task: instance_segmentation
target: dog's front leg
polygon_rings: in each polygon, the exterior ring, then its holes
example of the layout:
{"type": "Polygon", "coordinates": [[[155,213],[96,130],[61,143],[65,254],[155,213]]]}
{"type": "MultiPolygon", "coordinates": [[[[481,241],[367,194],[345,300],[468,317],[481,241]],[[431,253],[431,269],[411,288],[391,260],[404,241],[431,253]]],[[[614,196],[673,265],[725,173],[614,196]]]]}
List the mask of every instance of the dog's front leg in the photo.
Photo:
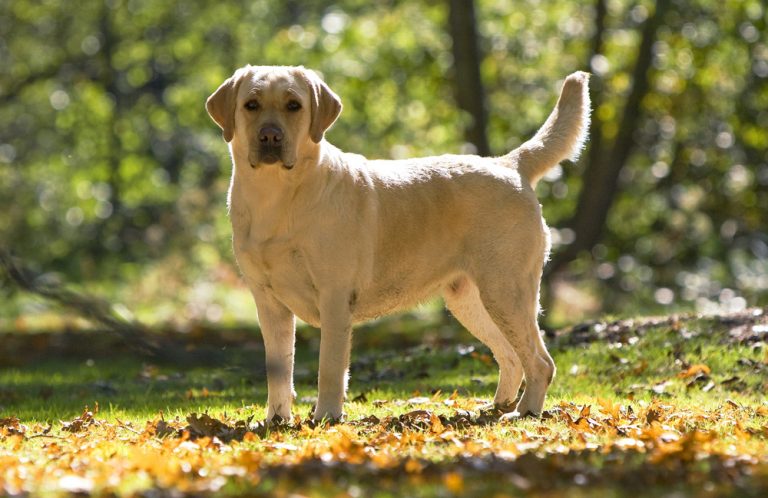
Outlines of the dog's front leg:
{"type": "Polygon", "coordinates": [[[265,347],[268,391],[267,414],[266,420],[270,422],[277,417],[289,422],[291,418],[291,408],[295,393],[293,387],[294,354],[295,346],[295,317],[285,306],[270,295],[260,290],[254,290],[253,294],[256,302],[261,330],[265,347]]]}
{"type": "Polygon", "coordinates": [[[339,291],[320,296],[321,335],[318,382],[318,398],[314,416],[315,421],[324,419],[340,420],[343,414],[343,402],[345,397],[347,384],[347,375],[350,362],[351,338],[350,293],[339,291]]]}

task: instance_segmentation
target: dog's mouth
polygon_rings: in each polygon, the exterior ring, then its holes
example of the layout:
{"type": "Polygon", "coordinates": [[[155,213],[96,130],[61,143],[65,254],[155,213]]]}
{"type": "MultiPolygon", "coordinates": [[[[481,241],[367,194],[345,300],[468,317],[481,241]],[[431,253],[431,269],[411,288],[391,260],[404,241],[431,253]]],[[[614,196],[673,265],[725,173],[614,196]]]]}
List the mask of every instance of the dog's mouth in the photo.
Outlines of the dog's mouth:
{"type": "Polygon", "coordinates": [[[293,168],[294,164],[284,162],[282,147],[278,147],[262,145],[258,149],[258,154],[251,154],[250,163],[251,167],[254,169],[263,164],[270,165],[278,163],[282,163],[282,168],[289,170],[293,168]]]}
{"type": "Polygon", "coordinates": [[[260,162],[267,164],[273,164],[281,160],[281,149],[275,148],[264,147],[260,149],[259,155],[260,157],[260,162]]]}

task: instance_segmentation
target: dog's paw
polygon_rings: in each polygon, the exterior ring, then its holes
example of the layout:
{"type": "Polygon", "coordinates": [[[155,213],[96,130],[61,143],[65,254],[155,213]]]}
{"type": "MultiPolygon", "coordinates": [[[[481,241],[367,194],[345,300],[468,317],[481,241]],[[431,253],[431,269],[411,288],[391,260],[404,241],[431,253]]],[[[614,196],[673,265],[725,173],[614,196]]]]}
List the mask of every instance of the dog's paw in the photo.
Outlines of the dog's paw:
{"type": "Polygon", "coordinates": [[[312,417],[307,420],[301,423],[305,425],[310,428],[328,428],[338,424],[341,424],[347,421],[345,414],[340,417],[336,418],[329,418],[325,417],[318,420],[312,417]]]}
{"type": "Polygon", "coordinates": [[[528,416],[538,418],[541,414],[543,410],[543,407],[541,403],[533,403],[523,397],[517,405],[515,411],[519,412],[523,416],[528,416]]]}
{"type": "Polygon", "coordinates": [[[281,427],[286,426],[291,424],[292,420],[291,414],[286,417],[276,414],[267,418],[265,421],[265,425],[269,427],[281,427]]]}
{"type": "Polygon", "coordinates": [[[529,411],[522,413],[518,410],[514,410],[514,411],[503,414],[499,419],[499,421],[514,421],[519,420],[525,418],[540,418],[541,416],[540,414],[529,411]]]}
{"type": "Polygon", "coordinates": [[[313,421],[317,424],[330,423],[328,424],[334,425],[346,421],[346,414],[342,412],[335,414],[332,412],[324,412],[316,410],[312,418],[313,421]]]}
{"type": "Polygon", "coordinates": [[[481,414],[482,414],[500,417],[505,414],[517,411],[516,410],[517,403],[513,402],[507,402],[499,403],[495,402],[491,402],[480,406],[478,409],[481,414]]]}
{"type": "Polygon", "coordinates": [[[516,421],[521,419],[524,417],[517,410],[509,412],[503,414],[499,419],[499,421],[505,421],[509,422],[512,421],[516,421]]]}
{"type": "Polygon", "coordinates": [[[275,419],[290,422],[292,419],[292,400],[289,398],[279,398],[275,399],[268,399],[267,408],[266,422],[270,422],[275,419]]]}
{"type": "Polygon", "coordinates": [[[515,412],[518,405],[517,401],[508,401],[498,402],[494,401],[491,405],[491,409],[507,414],[505,413],[515,412]]]}

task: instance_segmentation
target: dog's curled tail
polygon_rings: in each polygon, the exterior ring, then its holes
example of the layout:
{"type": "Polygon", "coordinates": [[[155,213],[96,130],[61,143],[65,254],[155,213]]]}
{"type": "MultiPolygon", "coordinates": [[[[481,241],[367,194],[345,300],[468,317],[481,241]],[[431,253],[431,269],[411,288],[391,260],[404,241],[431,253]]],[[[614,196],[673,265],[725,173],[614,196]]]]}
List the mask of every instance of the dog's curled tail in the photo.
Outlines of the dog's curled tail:
{"type": "Polygon", "coordinates": [[[584,146],[587,136],[590,118],[590,101],[588,87],[589,73],[579,71],[568,76],[565,81],[556,106],[544,124],[532,138],[508,154],[517,164],[518,170],[534,189],[538,181],[547,171],[566,158],[576,160],[584,146]]]}

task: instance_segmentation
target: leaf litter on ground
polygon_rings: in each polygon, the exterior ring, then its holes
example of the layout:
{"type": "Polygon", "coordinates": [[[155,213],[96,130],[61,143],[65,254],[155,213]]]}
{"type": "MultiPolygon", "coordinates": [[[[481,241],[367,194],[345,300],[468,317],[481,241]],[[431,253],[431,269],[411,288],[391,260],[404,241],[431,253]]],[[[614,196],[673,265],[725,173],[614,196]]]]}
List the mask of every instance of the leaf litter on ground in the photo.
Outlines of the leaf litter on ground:
{"type": "MultiPolygon", "coordinates": [[[[606,365],[626,369],[630,378],[654,379],[659,388],[638,396],[622,396],[595,385],[596,394],[571,392],[551,400],[541,418],[515,418],[486,406],[487,400],[455,392],[385,398],[375,389],[357,397],[360,415],[337,424],[317,423],[300,416],[276,425],[257,421],[251,406],[229,412],[192,412],[167,420],[162,413],[142,420],[102,417],[97,404],[71,419],[47,424],[23,421],[12,415],[0,417],[0,493],[9,495],[86,493],[128,496],[139,494],[206,495],[249,494],[278,495],[326,493],[349,495],[350,485],[395,496],[403,490],[432,489],[434,493],[544,494],[563,489],[583,490],[587,495],[603,489],[640,494],[660,489],[689,489],[694,494],[760,496],[768,487],[768,404],[722,390],[722,386],[743,383],[753,389],[752,375],[765,373],[765,362],[753,357],[740,359],[739,372],[718,373],[714,358],[696,358],[683,348],[668,356],[669,365],[656,366],[651,358],[642,370],[632,361],[612,361],[610,348],[602,348],[606,365]],[[698,392],[711,398],[709,403],[690,402],[685,393],[698,392]],[[716,388],[705,389],[717,379],[716,388]]],[[[677,334],[682,341],[701,340],[702,334],[681,334],[682,329],[694,328],[692,321],[674,320],[633,328],[625,323],[600,329],[606,344],[621,338],[629,345],[632,334],[677,334]]],[[[712,339],[732,341],[758,348],[760,343],[732,333],[735,327],[761,328],[765,316],[754,314],[716,323],[726,328],[712,339]]],[[[485,366],[482,354],[452,349],[463,360],[485,366]]],[[[210,398],[196,399],[204,405],[210,398]]],[[[594,343],[577,339],[577,344],[594,343]]]]}

